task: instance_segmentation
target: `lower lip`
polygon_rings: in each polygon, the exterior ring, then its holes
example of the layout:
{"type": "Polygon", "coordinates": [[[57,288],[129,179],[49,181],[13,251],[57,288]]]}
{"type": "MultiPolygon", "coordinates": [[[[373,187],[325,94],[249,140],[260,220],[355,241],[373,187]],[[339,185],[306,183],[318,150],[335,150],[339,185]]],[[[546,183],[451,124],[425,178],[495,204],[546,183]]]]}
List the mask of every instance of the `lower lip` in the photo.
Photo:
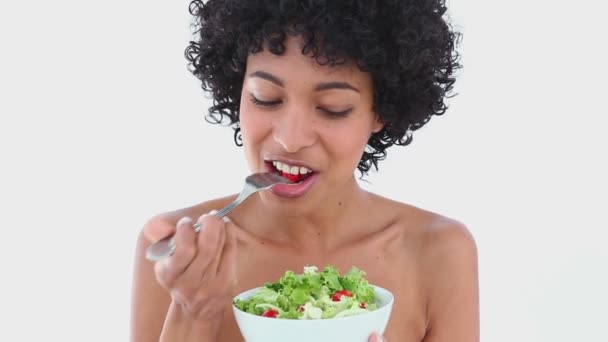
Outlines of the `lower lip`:
{"type": "Polygon", "coordinates": [[[299,183],[291,184],[279,184],[272,186],[271,190],[274,194],[281,197],[292,198],[296,198],[302,196],[308,192],[314,184],[317,178],[317,173],[313,173],[313,174],[305,179],[299,183]]]}
{"type": "Polygon", "coordinates": [[[313,174],[302,181],[302,182],[294,184],[280,184],[274,185],[271,189],[273,193],[279,196],[283,197],[292,198],[296,198],[302,196],[308,192],[313,185],[317,177],[317,173],[313,173],[313,174]]]}

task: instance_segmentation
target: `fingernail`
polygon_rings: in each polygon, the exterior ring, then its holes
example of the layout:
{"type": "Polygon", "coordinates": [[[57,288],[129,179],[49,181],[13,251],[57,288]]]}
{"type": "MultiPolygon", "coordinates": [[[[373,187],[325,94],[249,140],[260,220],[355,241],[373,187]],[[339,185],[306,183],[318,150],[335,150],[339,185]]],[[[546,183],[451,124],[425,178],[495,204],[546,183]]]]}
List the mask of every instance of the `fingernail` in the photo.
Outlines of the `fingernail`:
{"type": "Polygon", "coordinates": [[[177,224],[180,225],[187,224],[191,224],[192,220],[190,217],[186,216],[184,217],[183,217],[179,220],[177,224]]]}
{"type": "Polygon", "coordinates": [[[231,221],[228,216],[224,216],[222,219],[223,221],[227,223],[230,222],[231,222],[231,221]]]}
{"type": "Polygon", "coordinates": [[[219,210],[214,210],[216,209],[212,210],[207,214],[211,215],[215,215],[218,211],[219,210]]]}
{"type": "Polygon", "coordinates": [[[216,212],[218,211],[215,210],[213,210],[207,213],[202,214],[199,218],[198,221],[200,222],[203,218],[207,216],[212,215],[216,212]]]}

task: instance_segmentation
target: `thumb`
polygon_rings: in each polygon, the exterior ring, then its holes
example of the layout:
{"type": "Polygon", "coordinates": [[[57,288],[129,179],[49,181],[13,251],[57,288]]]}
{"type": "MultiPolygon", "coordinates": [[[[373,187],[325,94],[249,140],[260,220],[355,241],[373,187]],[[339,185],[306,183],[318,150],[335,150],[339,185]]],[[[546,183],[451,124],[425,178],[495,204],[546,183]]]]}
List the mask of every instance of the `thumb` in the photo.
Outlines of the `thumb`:
{"type": "Polygon", "coordinates": [[[144,227],[142,232],[146,239],[151,243],[158,241],[166,237],[174,234],[176,230],[176,224],[171,222],[171,221],[161,217],[155,217],[148,222],[144,227]]]}
{"type": "Polygon", "coordinates": [[[377,333],[373,333],[369,340],[369,342],[387,342],[387,341],[381,334],[377,333]]]}

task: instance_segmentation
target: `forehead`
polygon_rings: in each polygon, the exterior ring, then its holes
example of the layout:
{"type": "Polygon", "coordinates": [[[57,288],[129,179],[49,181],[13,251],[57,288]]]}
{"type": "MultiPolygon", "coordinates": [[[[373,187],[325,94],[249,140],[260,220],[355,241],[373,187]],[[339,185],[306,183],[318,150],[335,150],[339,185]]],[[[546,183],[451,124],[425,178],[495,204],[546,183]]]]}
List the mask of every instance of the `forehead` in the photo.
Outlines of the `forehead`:
{"type": "Polygon", "coordinates": [[[360,70],[354,61],[345,59],[344,63],[334,65],[326,64],[320,64],[318,59],[316,59],[309,54],[305,55],[302,52],[304,45],[303,39],[299,36],[288,36],[284,42],[285,49],[282,55],[277,55],[269,51],[267,44],[262,51],[249,55],[247,61],[247,73],[249,74],[257,70],[262,70],[278,74],[287,78],[291,76],[302,79],[317,78],[325,80],[340,78],[371,86],[371,76],[367,73],[360,70]]]}

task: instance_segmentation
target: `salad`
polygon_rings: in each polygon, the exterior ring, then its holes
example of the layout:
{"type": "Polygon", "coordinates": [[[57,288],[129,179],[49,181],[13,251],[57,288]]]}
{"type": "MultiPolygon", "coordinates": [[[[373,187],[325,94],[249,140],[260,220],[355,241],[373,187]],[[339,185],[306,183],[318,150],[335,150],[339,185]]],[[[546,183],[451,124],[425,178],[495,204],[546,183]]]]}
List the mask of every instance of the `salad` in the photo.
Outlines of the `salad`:
{"type": "Polygon", "coordinates": [[[343,277],[335,267],[328,265],[321,273],[316,266],[305,266],[303,274],[296,274],[292,271],[287,271],[276,283],[267,283],[252,296],[247,299],[235,299],[234,305],[241,310],[255,315],[273,318],[294,319],[320,319],[344,317],[366,313],[377,309],[376,296],[373,288],[364,277],[366,273],[353,266],[343,277]]]}

